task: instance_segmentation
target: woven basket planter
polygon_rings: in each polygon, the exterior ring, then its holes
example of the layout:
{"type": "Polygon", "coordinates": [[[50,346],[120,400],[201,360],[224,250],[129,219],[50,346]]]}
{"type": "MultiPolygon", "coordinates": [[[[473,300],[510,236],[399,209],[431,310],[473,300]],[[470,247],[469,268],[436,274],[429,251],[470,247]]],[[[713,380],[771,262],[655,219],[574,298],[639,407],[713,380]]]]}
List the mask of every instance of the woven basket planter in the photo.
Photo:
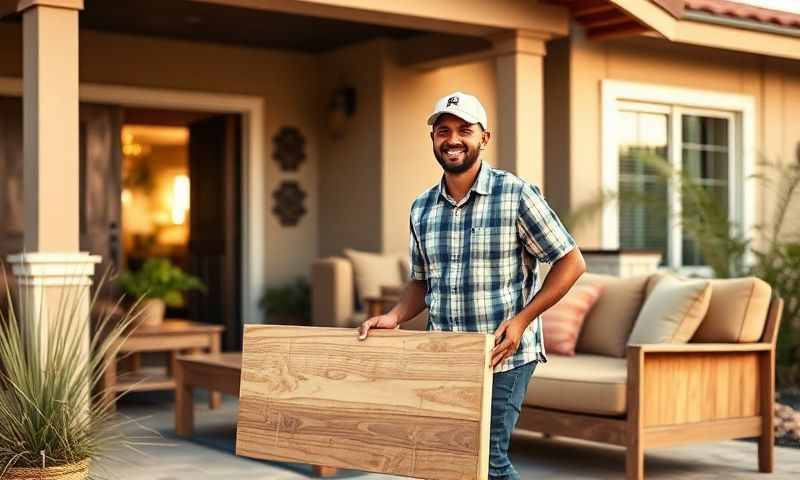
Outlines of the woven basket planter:
{"type": "Polygon", "coordinates": [[[30,468],[26,467],[20,468],[10,468],[2,476],[2,480],[84,480],[88,477],[89,471],[89,459],[72,464],[54,467],[40,468],[30,468]]]}

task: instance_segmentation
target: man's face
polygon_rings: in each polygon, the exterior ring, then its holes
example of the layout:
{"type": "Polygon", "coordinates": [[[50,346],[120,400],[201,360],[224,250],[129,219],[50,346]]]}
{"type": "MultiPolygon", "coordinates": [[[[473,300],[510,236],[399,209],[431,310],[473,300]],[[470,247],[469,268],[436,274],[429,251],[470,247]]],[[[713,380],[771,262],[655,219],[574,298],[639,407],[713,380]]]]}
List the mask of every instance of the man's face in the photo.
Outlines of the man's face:
{"type": "Polygon", "coordinates": [[[438,162],[446,172],[455,173],[460,173],[468,170],[479,159],[481,146],[487,144],[489,137],[489,132],[484,132],[479,124],[471,124],[460,118],[450,114],[443,114],[437,120],[431,133],[434,154],[438,162]]]}

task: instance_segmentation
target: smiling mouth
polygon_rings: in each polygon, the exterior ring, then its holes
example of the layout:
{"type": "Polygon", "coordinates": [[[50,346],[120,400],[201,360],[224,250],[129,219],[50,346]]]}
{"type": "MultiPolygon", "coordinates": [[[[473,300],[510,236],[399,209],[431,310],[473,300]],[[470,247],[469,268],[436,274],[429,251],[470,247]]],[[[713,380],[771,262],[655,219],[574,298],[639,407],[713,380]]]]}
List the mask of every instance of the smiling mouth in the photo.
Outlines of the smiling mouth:
{"type": "Polygon", "coordinates": [[[449,149],[444,151],[444,153],[447,159],[454,160],[460,157],[461,155],[466,153],[466,149],[449,149]]]}

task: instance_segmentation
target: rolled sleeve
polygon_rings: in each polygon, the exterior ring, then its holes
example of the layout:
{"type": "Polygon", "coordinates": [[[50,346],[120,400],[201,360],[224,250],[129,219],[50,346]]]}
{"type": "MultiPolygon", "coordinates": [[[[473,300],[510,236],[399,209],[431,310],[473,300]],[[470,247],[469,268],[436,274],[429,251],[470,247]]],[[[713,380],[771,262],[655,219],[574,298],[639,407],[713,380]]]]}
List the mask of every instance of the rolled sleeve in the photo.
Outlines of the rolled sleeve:
{"type": "Polygon", "coordinates": [[[556,214],[545,200],[540,190],[537,186],[526,183],[522,189],[517,220],[517,229],[519,237],[526,250],[534,256],[541,262],[551,264],[555,262],[575,248],[576,242],[564,226],[556,214]]]}
{"type": "Polygon", "coordinates": [[[410,222],[410,243],[409,247],[410,251],[410,266],[409,271],[411,280],[427,280],[427,271],[423,255],[422,254],[419,242],[412,222],[410,222]]]}

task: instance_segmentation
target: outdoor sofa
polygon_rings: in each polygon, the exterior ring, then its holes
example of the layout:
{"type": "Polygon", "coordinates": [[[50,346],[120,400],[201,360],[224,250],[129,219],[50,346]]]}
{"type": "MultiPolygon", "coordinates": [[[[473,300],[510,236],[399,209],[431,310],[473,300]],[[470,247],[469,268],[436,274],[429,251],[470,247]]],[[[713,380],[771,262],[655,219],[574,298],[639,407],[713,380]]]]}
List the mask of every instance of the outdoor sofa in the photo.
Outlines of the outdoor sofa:
{"type": "MultiPolygon", "coordinates": [[[[696,332],[688,343],[628,344],[628,338],[644,301],[664,274],[658,273],[627,278],[585,273],[579,281],[603,286],[602,294],[586,316],[573,357],[548,352],[548,362],[539,366],[528,390],[518,425],[520,429],[623,446],[626,450],[626,472],[629,479],[644,479],[644,449],[758,436],[758,469],[762,472],[773,472],[773,404],[775,385],[775,344],[783,304],[781,299],[774,297],[768,284],[756,278],[712,280],[709,307],[696,332]]],[[[357,308],[353,267],[347,258],[329,257],[312,262],[313,324],[356,327],[367,315],[357,308]]],[[[424,313],[404,327],[424,329],[426,318],[424,313]]]]}

